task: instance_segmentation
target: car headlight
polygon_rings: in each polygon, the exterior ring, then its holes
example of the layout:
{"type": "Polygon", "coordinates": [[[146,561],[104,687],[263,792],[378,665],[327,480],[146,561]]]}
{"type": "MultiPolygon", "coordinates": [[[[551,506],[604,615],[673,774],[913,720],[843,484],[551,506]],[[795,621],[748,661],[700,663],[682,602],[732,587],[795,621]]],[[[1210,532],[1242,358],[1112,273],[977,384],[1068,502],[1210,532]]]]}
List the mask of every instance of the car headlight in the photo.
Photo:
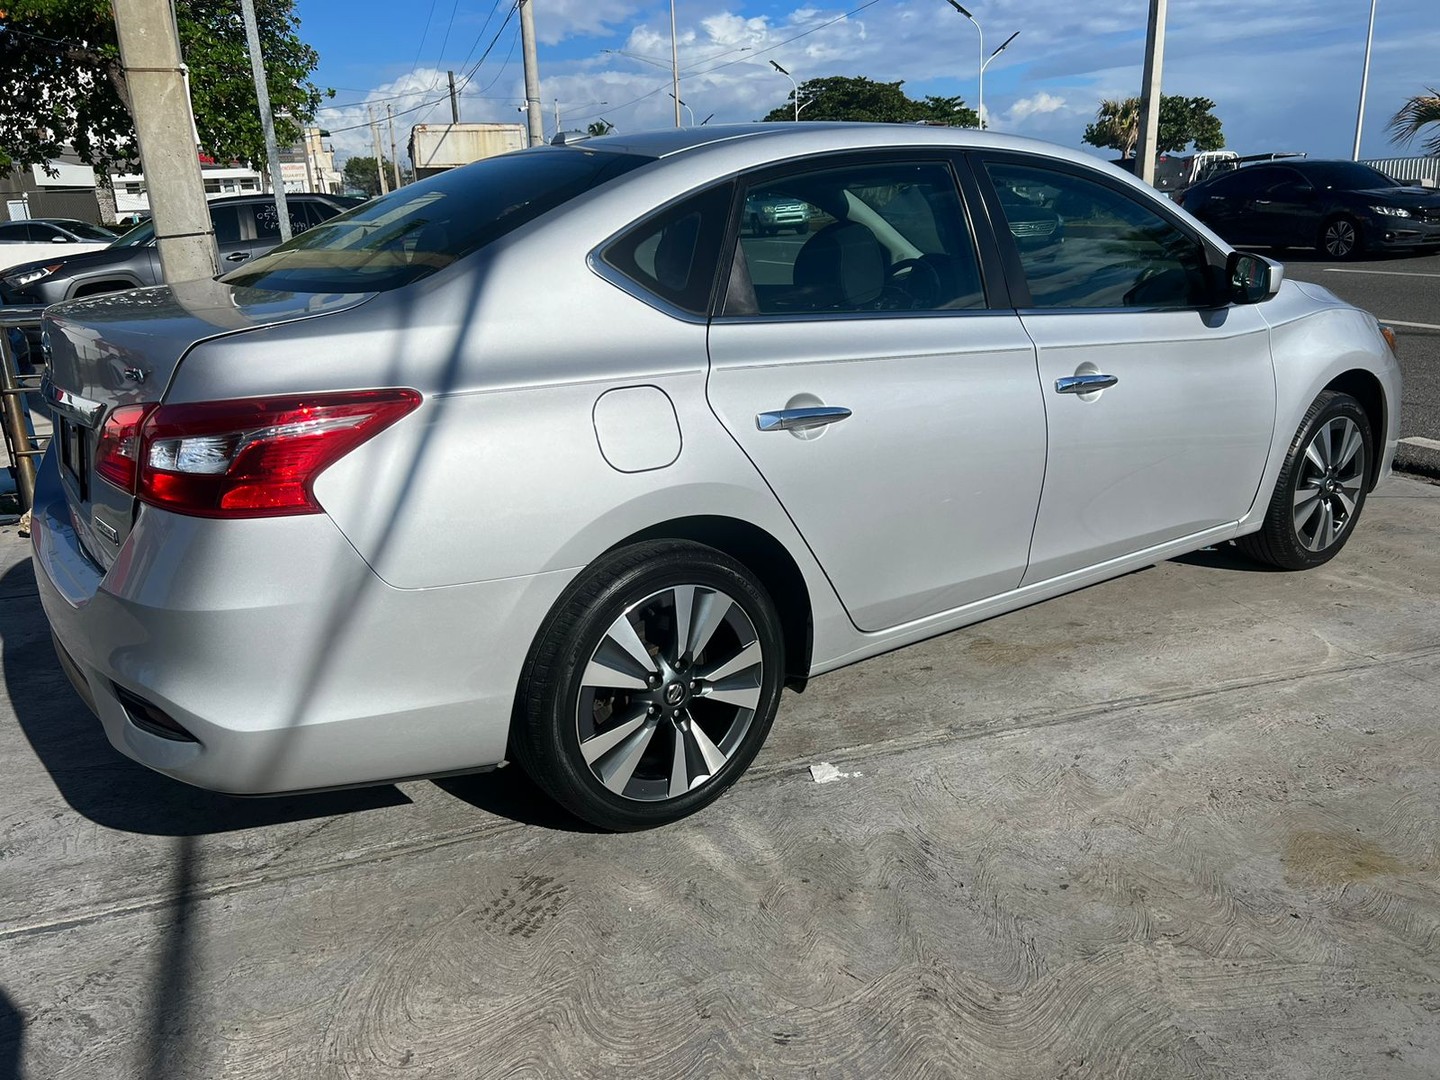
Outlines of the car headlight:
{"type": "Polygon", "coordinates": [[[1377,206],[1369,207],[1375,213],[1385,216],[1404,218],[1410,218],[1412,215],[1410,211],[1402,207],[1388,206],[1377,206]]]}
{"type": "Polygon", "coordinates": [[[45,278],[62,268],[64,264],[59,262],[5,276],[3,280],[9,286],[13,288],[22,288],[45,278]]]}

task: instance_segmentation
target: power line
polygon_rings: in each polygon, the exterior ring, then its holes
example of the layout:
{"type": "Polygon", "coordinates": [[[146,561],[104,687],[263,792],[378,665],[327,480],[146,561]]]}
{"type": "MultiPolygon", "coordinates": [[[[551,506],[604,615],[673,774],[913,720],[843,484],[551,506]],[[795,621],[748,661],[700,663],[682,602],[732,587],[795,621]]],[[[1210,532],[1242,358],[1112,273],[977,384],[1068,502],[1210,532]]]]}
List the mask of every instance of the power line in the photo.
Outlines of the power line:
{"type": "MultiPolygon", "coordinates": [[[[763,48],[750,50],[752,56],[759,56],[777,49],[785,45],[842,21],[881,2],[881,0],[867,0],[867,2],[843,14],[776,43],[763,48]]],[[[696,72],[701,75],[711,73],[736,64],[743,63],[752,57],[744,57],[696,72]]],[[[737,52],[744,50],[736,49],[730,51],[737,52]]]]}

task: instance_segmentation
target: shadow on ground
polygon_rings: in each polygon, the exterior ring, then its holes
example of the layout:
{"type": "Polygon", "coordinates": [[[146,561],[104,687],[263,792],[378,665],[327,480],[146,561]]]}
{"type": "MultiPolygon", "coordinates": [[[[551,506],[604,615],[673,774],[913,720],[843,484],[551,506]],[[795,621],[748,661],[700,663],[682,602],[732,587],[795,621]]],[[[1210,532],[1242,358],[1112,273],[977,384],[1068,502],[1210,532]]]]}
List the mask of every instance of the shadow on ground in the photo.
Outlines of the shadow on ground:
{"type": "Polygon", "coordinates": [[[68,804],[79,813],[107,828],[153,835],[189,836],[239,830],[405,804],[411,801],[393,785],[311,795],[264,798],[236,798],[191,787],[135,764],[111,747],[100,724],[75,693],[59,665],[39,603],[32,565],[27,559],[0,577],[0,637],[3,641],[3,670],[6,689],[22,731],[68,804]]]}
{"type": "Polygon", "coordinates": [[[23,1018],[4,990],[0,990],[0,1080],[21,1080],[21,1058],[24,1030],[23,1018]]]}
{"type": "Polygon", "coordinates": [[[519,767],[510,766],[497,771],[437,779],[435,785],[455,798],[488,813],[530,825],[558,831],[599,833],[603,831],[566,811],[541,790],[519,767]]]}
{"type": "Polygon", "coordinates": [[[1216,547],[1203,549],[1173,558],[1172,562],[1209,569],[1265,574],[1289,572],[1280,568],[1257,562],[1246,557],[1233,544],[1227,543],[1216,547]]]}

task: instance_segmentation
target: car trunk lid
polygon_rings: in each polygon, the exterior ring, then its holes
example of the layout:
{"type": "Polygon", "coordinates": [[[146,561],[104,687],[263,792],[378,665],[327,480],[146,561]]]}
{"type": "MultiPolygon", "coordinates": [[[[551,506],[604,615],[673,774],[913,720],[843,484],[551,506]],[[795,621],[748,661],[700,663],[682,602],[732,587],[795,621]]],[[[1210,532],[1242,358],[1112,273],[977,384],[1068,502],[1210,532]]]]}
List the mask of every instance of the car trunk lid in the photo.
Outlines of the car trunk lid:
{"type": "Polygon", "coordinates": [[[363,303],[371,294],[304,294],[237,288],[215,281],[203,280],[88,298],[51,308],[44,317],[42,335],[46,364],[44,394],[55,420],[54,441],[72,522],[91,557],[108,569],[129,533],[136,511],[135,496],[95,472],[98,436],[107,419],[119,408],[160,402],[183,357],[198,343],[275,324],[326,315],[363,303]]]}

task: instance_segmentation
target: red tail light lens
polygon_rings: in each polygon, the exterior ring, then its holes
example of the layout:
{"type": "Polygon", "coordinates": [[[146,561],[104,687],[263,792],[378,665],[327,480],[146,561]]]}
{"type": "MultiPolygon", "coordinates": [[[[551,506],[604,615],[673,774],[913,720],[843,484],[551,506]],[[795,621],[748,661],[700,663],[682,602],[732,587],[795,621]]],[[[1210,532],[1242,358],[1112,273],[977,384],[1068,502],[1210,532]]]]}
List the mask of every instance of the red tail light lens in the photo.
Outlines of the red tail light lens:
{"type": "Polygon", "coordinates": [[[146,416],[157,407],[153,404],[120,407],[113,411],[102,426],[95,448],[95,472],[127,493],[135,495],[137,469],[141,448],[141,429],[146,416]]]}
{"type": "Polygon", "coordinates": [[[422,395],[408,388],[160,406],[145,419],[142,430],[138,493],[142,501],[175,512],[197,516],[227,518],[279,516],[322,512],[312,490],[316,478],[330,465],[419,406],[422,395]]]}

